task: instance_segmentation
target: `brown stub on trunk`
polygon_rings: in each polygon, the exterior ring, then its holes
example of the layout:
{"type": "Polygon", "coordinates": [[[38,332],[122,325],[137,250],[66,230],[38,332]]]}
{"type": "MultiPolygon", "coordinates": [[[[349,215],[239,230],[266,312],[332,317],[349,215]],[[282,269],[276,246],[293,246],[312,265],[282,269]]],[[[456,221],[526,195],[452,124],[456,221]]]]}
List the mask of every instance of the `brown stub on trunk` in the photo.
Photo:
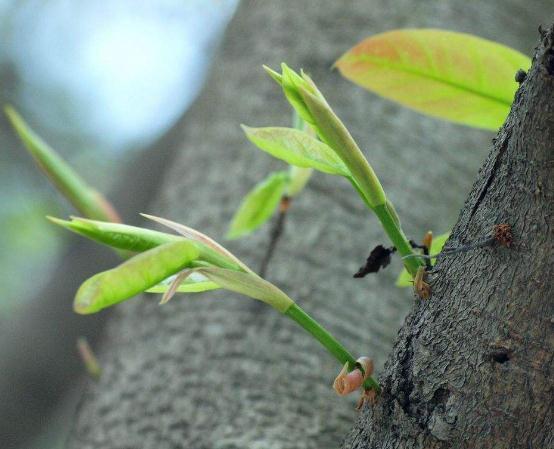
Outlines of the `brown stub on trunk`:
{"type": "Polygon", "coordinates": [[[499,245],[504,246],[509,248],[513,242],[513,238],[511,226],[506,223],[498,224],[493,227],[493,235],[495,240],[499,245]]]}

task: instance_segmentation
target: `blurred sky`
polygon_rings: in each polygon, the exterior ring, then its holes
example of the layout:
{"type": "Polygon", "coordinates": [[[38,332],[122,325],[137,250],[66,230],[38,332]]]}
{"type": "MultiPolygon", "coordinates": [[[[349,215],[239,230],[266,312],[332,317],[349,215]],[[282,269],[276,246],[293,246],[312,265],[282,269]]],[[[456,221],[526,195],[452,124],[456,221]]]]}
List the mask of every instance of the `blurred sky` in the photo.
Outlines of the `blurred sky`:
{"type": "Polygon", "coordinates": [[[21,105],[45,126],[67,133],[81,133],[98,143],[99,148],[114,152],[146,145],[161,134],[194,99],[200,88],[214,48],[236,5],[237,0],[152,0],[148,1],[126,0],[93,1],[57,0],[4,0],[2,10],[3,58],[12,63],[21,84],[16,94],[21,105]]]}
{"type": "MultiPolygon", "coordinates": [[[[91,182],[106,193],[123,160],[129,160],[130,153],[144,148],[165,132],[194,100],[199,91],[225,27],[239,0],[0,0],[0,94],[2,103],[11,102],[38,132],[91,182]]],[[[45,214],[66,214],[71,211],[47,185],[5,124],[0,137],[0,222],[3,232],[0,236],[0,281],[8,293],[0,300],[0,312],[27,297],[47,275],[46,267],[59,249],[59,235],[44,219],[45,214]],[[24,279],[33,271],[33,289],[24,279]]]]}

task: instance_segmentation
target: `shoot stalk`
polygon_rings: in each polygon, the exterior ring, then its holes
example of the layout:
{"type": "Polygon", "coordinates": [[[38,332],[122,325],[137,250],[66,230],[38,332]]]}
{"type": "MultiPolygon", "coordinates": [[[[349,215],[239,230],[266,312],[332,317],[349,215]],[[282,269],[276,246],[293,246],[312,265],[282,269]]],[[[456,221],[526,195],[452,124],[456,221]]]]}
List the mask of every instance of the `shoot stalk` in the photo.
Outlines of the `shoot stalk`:
{"type": "MultiPolygon", "coordinates": [[[[342,367],[347,363],[349,372],[360,367],[354,358],[346,348],[340,343],[324,328],[298,305],[293,303],[284,314],[292,319],[317,340],[330,354],[336,358],[342,367]]],[[[376,380],[369,376],[362,386],[366,389],[374,389],[379,393],[380,387],[376,380]]]]}

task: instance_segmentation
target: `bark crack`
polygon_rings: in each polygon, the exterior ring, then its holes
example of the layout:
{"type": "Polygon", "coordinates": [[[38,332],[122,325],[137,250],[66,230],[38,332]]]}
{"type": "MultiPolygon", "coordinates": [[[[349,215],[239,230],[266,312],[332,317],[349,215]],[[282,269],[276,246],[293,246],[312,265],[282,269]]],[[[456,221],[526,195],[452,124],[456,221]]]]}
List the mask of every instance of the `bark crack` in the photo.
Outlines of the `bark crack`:
{"type": "Polygon", "coordinates": [[[406,337],[406,342],[404,346],[404,351],[399,361],[399,382],[391,388],[384,400],[388,402],[387,411],[392,420],[394,408],[391,403],[396,402],[402,410],[403,416],[418,428],[426,437],[441,440],[446,440],[449,433],[450,426],[454,424],[450,422],[443,426],[446,430],[438,432],[433,432],[432,425],[433,421],[442,420],[446,422],[443,418],[446,411],[446,405],[451,393],[448,387],[444,385],[438,386],[430,399],[426,399],[418,392],[413,375],[414,361],[414,347],[413,340],[415,337],[414,333],[406,337]]]}
{"type": "Polygon", "coordinates": [[[511,130],[509,130],[505,136],[503,141],[499,148],[498,152],[497,152],[493,166],[488,176],[484,186],[479,194],[477,199],[471,210],[469,215],[468,222],[469,223],[480,205],[485,197],[490,186],[491,186],[497,172],[502,163],[503,157],[506,152],[507,147],[511,136],[511,130]]]}

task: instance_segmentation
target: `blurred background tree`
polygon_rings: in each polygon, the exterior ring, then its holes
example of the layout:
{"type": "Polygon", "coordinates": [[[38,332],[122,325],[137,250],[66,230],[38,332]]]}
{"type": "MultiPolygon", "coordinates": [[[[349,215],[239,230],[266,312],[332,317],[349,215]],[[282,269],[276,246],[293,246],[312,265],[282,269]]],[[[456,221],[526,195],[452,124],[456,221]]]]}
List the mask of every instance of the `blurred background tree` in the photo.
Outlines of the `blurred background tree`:
{"type": "MultiPolygon", "coordinates": [[[[182,2],[171,0],[138,3],[124,0],[99,2],[52,0],[5,0],[0,3],[0,34],[2,38],[0,58],[1,102],[14,104],[38,132],[94,185],[110,193],[123,167],[133,162],[137,151],[144,150],[175,124],[197,95],[222,33],[236,6],[236,0],[207,2],[198,0],[182,2]]],[[[0,303],[1,310],[19,305],[47,276],[47,262],[59,248],[58,234],[43,226],[45,211],[67,214],[70,210],[39,173],[3,121],[0,171],[2,203],[0,218],[2,225],[0,264],[0,282],[8,288],[0,303]],[[20,282],[20,274],[25,271],[33,272],[34,283],[20,282]]]]}
{"type": "MultiPolygon", "coordinates": [[[[182,120],[183,114],[197,96],[224,30],[236,7],[237,0],[205,0],[137,2],[128,1],[1,0],[0,5],[0,101],[14,105],[41,136],[81,173],[86,180],[108,195],[125,186],[139,171],[143,180],[133,183],[131,198],[124,194],[119,207],[136,221],[137,208],[146,203],[152,194],[168,153],[169,140],[159,140],[182,120]]],[[[0,301],[0,353],[4,355],[1,365],[0,388],[1,415],[0,447],[16,447],[18,443],[30,444],[34,434],[48,429],[47,435],[40,438],[35,447],[48,448],[50,436],[55,441],[63,440],[67,426],[67,417],[61,429],[48,418],[73,370],[80,369],[75,350],[75,333],[94,334],[101,322],[93,320],[81,327],[68,312],[68,297],[46,300],[42,294],[60,265],[56,261],[65,254],[71,241],[45,222],[45,214],[65,216],[74,212],[37,169],[4,118],[0,122],[0,229],[0,284],[4,286],[0,301]]]]}

